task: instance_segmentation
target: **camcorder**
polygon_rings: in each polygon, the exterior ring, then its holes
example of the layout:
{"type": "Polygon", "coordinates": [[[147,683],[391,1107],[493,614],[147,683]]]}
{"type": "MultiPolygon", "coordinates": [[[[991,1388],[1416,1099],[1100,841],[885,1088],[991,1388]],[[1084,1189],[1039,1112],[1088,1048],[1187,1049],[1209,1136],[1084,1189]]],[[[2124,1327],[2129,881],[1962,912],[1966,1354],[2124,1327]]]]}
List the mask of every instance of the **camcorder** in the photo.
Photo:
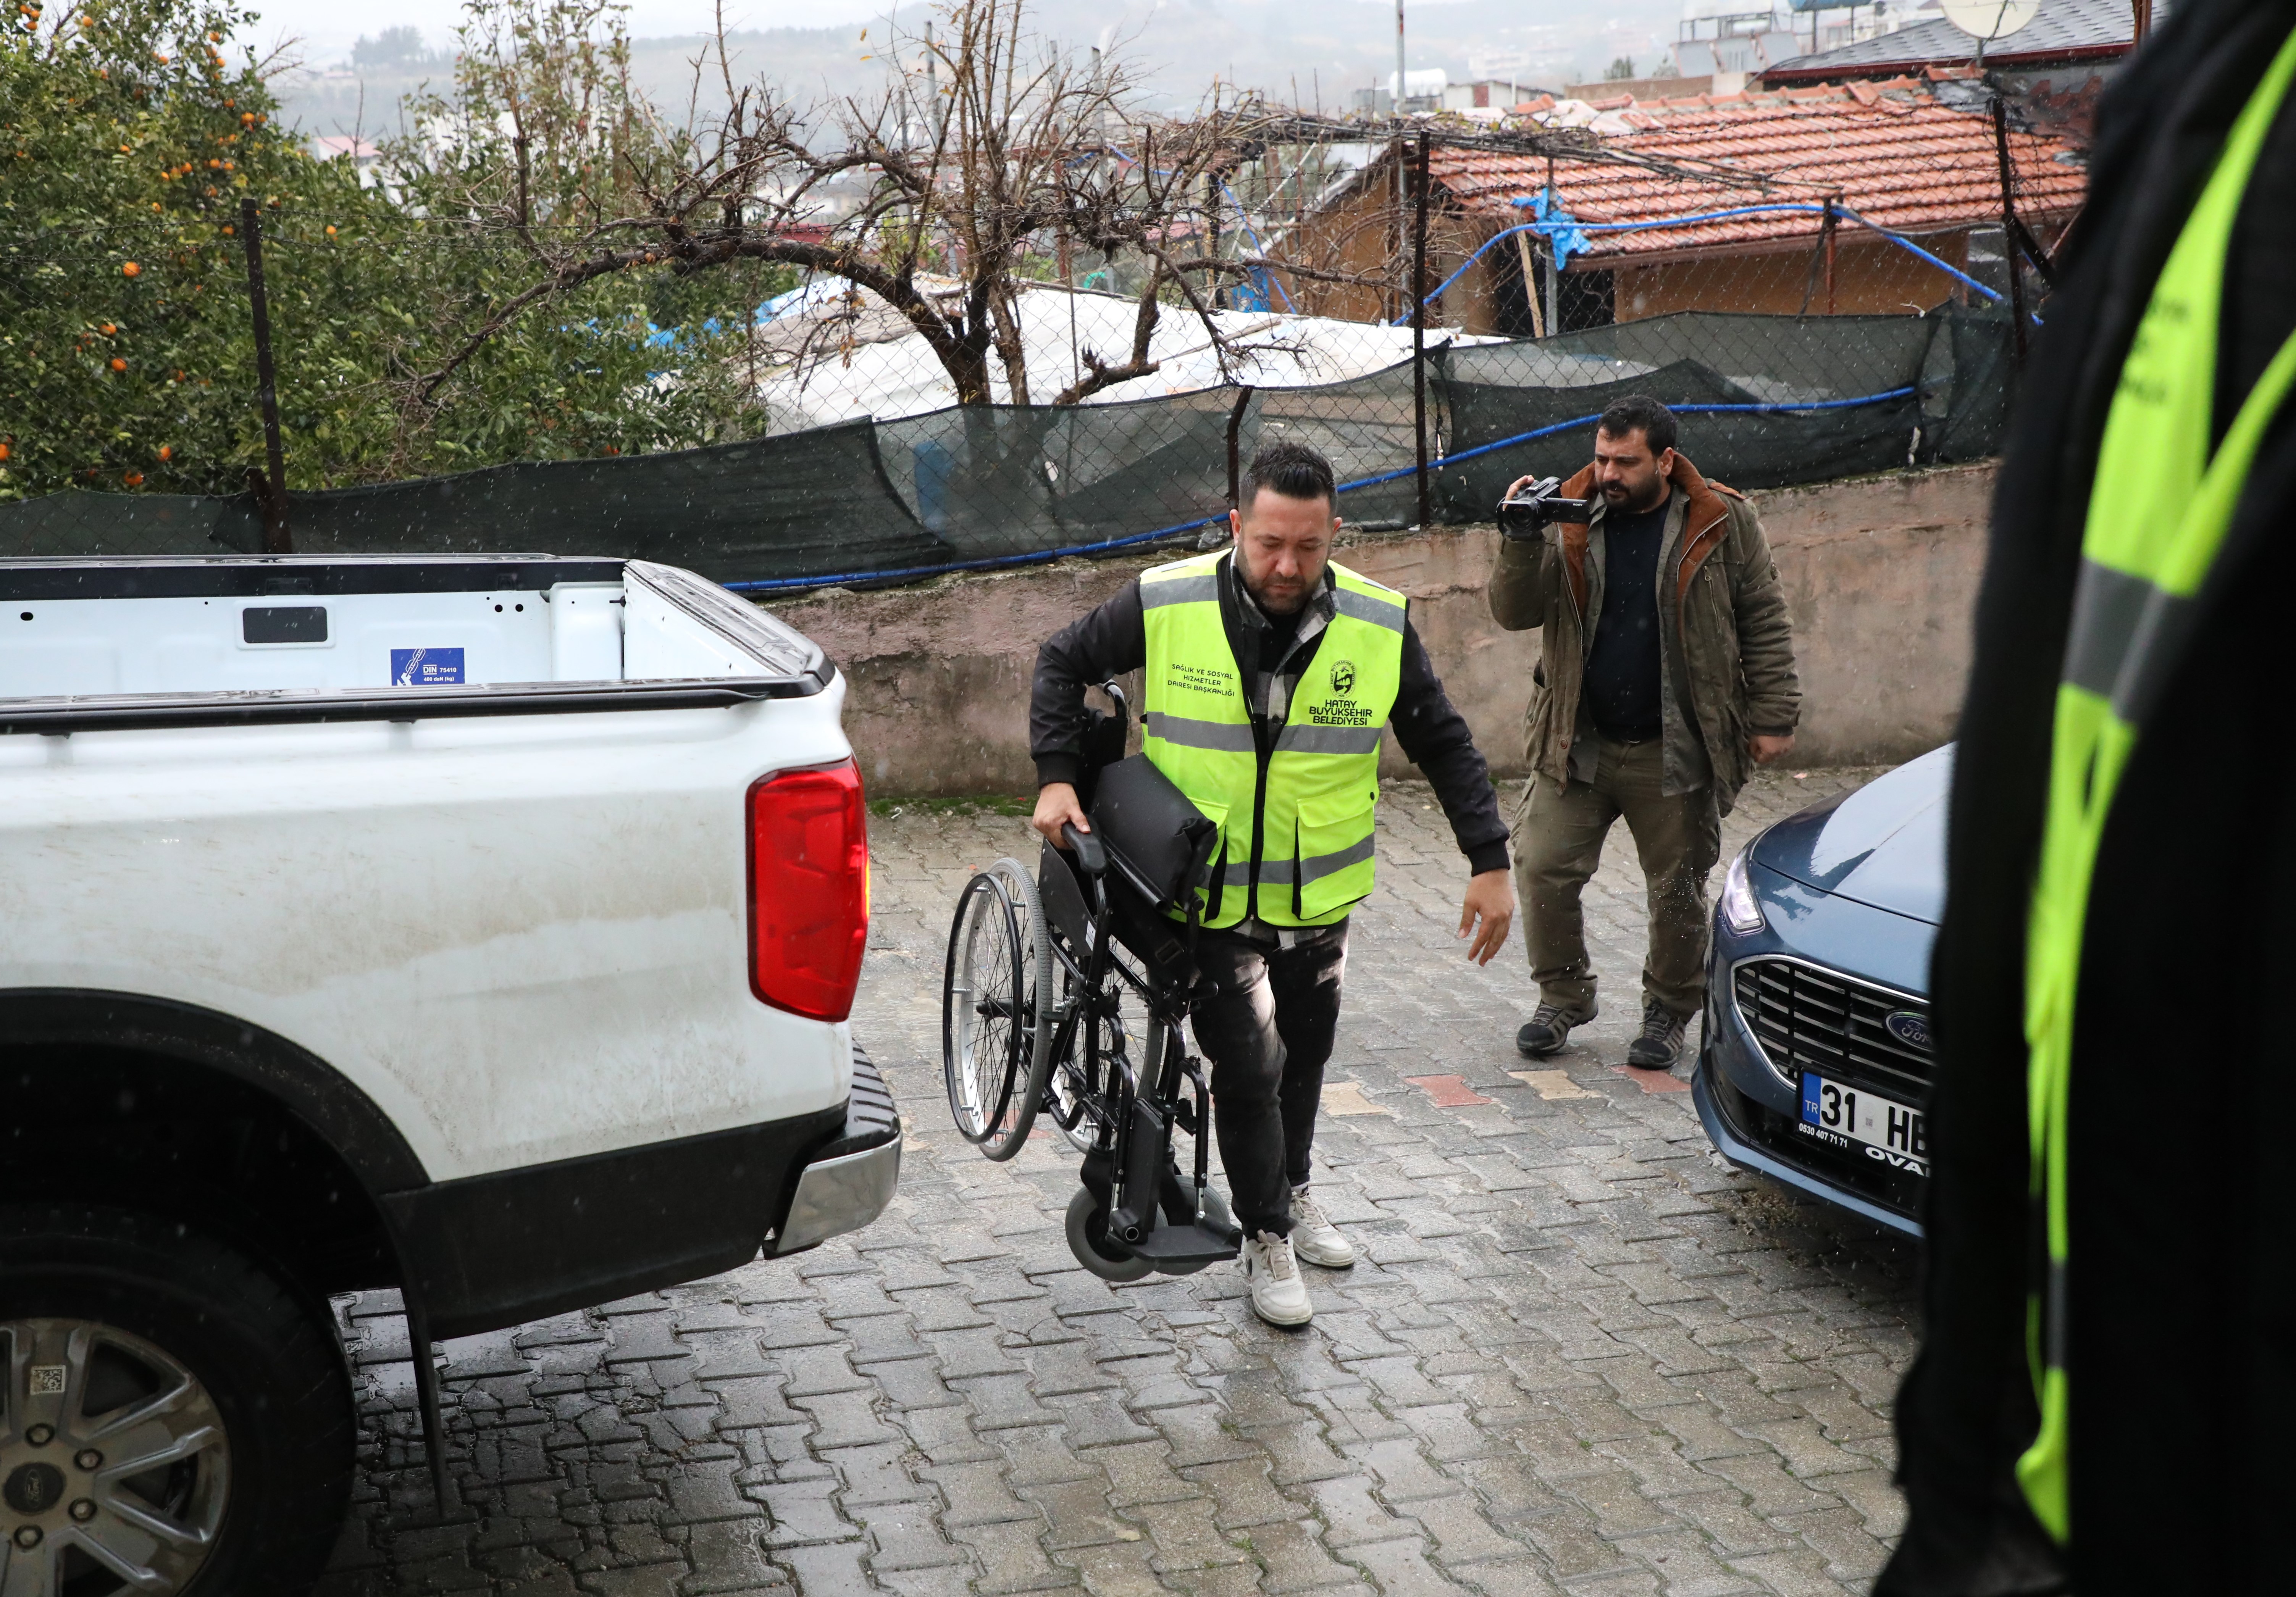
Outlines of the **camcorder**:
{"type": "Polygon", "coordinates": [[[1551,522],[1585,520],[1595,502],[1593,498],[1570,498],[1560,495],[1561,479],[1550,476],[1529,484],[1521,495],[1504,500],[1496,508],[1496,522],[1503,536],[1513,541],[1536,541],[1543,539],[1545,528],[1551,522]]]}

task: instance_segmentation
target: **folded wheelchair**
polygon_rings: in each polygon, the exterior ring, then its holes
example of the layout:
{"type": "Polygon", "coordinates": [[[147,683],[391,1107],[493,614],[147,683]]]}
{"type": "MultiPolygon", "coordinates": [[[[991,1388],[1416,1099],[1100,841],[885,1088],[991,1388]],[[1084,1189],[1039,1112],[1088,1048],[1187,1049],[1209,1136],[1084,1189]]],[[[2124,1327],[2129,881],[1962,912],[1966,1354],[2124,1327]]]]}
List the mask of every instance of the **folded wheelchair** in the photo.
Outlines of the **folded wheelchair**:
{"type": "Polygon", "coordinates": [[[1088,712],[1085,769],[1077,789],[1093,831],[1065,828],[1066,850],[1044,844],[1035,872],[1004,857],[969,880],[957,904],[947,955],[943,998],[944,1073],[957,1129],[993,1160],[1017,1155],[1042,1116],[1079,1155],[1081,1186],[1068,1206],[1065,1234],[1085,1268],[1110,1281],[1136,1281],[1152,1272],[1183,1275],[1237,1254],[1242,1238],[1226,1203],[1208,1183],[1212,1102],[1203,1062],[1188,1052],[1183,1027],[1194,986],[1198,895],[1217,846],[1217,828],[1144,756],[1122,757],[1130,712],[1115,683],[1102,684],[1117,713],[1088,712]],[[1193,1139],[1192,1174],[1183,1174],[1174,1151],[1176,1132],[1193,1139]]]}

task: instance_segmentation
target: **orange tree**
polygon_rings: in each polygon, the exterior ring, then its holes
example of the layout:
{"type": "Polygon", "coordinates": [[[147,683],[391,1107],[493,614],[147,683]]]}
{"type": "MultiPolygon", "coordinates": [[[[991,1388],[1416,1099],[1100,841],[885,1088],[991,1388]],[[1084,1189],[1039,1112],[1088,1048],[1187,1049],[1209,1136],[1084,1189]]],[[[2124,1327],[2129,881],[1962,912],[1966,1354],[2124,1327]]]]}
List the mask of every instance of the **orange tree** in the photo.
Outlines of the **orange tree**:
{"type": "Polygon", "coordinates": [[[263,455],[240,205],[251,197],[260,208],[290,485],[301,489],[496,463],[682,446],[751,430],[760,421],[742,394],[729,391],[706,329],[741,324],[735,302],[775,283],[726,281],[709,291],[635,278],[564,300],[473,362],[443,403],[412,408],[400,397],[524,264],[457,218],[363,185],[348,160],[316,161],[280,123],[266,63],[234,39],[254,18],[226,0],[21,0],[0,23],[0,500],[73,488],[235,493],[263,455]],[[695,336],[664,339],[661,327],[693,326],[695,336]]]}

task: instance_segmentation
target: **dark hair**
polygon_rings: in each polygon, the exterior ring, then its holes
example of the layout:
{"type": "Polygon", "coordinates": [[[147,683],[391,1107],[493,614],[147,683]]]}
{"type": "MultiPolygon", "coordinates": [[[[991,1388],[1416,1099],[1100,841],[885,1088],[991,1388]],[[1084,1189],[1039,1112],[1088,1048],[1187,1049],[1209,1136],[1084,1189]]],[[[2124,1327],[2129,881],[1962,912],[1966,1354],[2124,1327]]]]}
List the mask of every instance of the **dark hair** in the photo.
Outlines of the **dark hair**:
{"type": "Polygon", "coordinates": [[[1303,500],[1323,499],[1336,512],[1336,487],[1333,471],[1326,458],[1314,448],[1295,442],[1284,441],[1269,445],[1256,453],[1239,486],[1241,502],[1238,508],[1247,512],[1263,488],[1286,497],[1303,500]]]}
{"type": "Polygon", "coordinates": [[[1615,439],[1623,439],[1633,432],[1642,432],[1653,456],[1677,446],[1678,433],[1676,419],[1669,408],[1647,395],[1635,394],[1615,400],[1601,414],[1597,430],[1615,439]]]}

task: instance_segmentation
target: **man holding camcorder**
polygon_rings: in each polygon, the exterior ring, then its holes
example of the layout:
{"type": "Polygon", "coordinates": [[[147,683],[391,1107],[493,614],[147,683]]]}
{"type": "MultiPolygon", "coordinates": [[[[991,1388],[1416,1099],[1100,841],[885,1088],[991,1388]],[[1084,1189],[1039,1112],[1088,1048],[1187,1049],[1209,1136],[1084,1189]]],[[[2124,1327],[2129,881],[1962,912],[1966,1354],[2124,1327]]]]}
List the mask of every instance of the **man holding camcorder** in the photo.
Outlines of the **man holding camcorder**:
{"type": "MultiPolygon", "coordinates": [[[[1506,630],[1544,629],[1527,719],[1527,759],[1532,769],[1513,823],[1516,882],[1526,918],[1526,949],[1542,1001],[1516,1039],[1524,1055],[1546,1057],[1596,1014],[1596,985],[1585,946],[1580,897],[1613,821],[1626,817],[1647,880],[1650,928],[1641,1032],[1628,1051],[1629,1063],[1663,1070],[1679,1059],[1687,1022],[1702,1003],[1708,933],[1707,878],[1718,856],[1720,825],[1752,765],[1765,765],[1791,750],[1800,702],[1788,618],[1776,570],[1752,506],[1736,491],[1706,480],[1677,450],[1675,416],[1656,400],[1636,395],[1611,404],[1599,420],[1593,463],[1559,487],[1555,497],[1585,502],[1554,515],[1539,509],[1502,511],[1504,538],[1488,591],[1493,618],[1506,630]]],[[[1508,490],[1513,502],[1534,484],[1525,477],[1508,490]]]]}
{"type": "Polygon", "coordinates": [[[1063,825],[1090,832],[1075,785],[1085,766],[1086,687],[1144,666],[1144,755],[1219,831],[1206,886],[1199,894],[1193,1029],[1212,1068],[1215,1124],[1257,1314],[1276,1325],[1304,1324],[1313,1311],[1297,1261],[1344,1268],[1354,1249],[1310,1196],[1310,1142],[1340,1006],[1349,912],[1373,889],[1378,755],[1385,726],[1428,777],[1471,869],[1458,930],[1480,963],[1498,953],[1513,919],[1505,830],[1484,762],[1409,622],[1404,596],[1328,560],[1338,522],[1332,471],[1321,455],[1298,444],[1275,444],[1253,459],[1231,519],[1234,548],[1154,568],[1042,646],[1032,692],[1031,741],[1041,787],[1032,824],[1049,841],[1064,848],[1063,825]]]}

